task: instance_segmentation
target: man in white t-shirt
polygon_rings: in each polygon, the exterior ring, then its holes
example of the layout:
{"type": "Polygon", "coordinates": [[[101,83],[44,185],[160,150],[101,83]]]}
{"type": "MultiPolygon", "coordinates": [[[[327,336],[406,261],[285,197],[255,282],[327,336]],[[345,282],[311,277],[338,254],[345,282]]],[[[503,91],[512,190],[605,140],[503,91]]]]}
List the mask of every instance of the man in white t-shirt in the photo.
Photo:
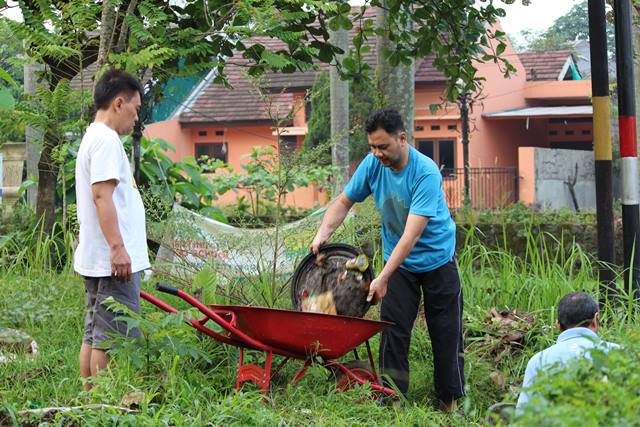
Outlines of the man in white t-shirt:
{"type": "MultiPolygon", "coordinates": [[[[114,334],[136,337],[140,333],[136,330],[127,331],[127,324],[113,319],[120,314],[108,309],[103,301],[109,297],[139,313],[140,274],[150,266],[146,242],[145,215],[142,200],[136,186],[120,136],[129,134],[133,129],[141,105],[142,87],[136,78],[123,71],[111,69],[102,76],[95,87],[94,98],[96,113],[94,121],[88,128],[83,138],[78,152],[75,171],[78,221],[80,226],[79,243],[74,255],[74,270],[83,276],[86,292],[86,312],[83,341],[80,352],[80,376],[87,380],[109,364],[108,343],[114,334]]],[[[85,391],[92,386],[89,380],[84,383],[85,391]]]]}

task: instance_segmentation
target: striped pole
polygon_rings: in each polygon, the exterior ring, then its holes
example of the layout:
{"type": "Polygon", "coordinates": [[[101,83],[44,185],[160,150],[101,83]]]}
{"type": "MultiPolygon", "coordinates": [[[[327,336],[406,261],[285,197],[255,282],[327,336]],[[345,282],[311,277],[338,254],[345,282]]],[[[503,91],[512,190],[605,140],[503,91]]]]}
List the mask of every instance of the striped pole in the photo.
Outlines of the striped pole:
{"type": "Polygon", "coordinates": [[[605,8],[605,0],[588,0],[592,87],[593,124],[596,190],[599,279],[600,285],[599,289],[601,306],[615,290],[615,276],[613,267],[615,263],[614,227],[612,177],[612,145],[610,116],[611,112],[609,93],[608,63],[605,8]]]}
{"type": "Polygon", "coordinates": [[[620,147],[622,187],[622,211],[624,262],[624,281],[626,290],[637,292],[640,281],[640,252],[638,247],[640,222],[637,154],[633,64],[631,20],[631,7],[630,0],[615,0],[614,5],[616,52],[620,147]]]}

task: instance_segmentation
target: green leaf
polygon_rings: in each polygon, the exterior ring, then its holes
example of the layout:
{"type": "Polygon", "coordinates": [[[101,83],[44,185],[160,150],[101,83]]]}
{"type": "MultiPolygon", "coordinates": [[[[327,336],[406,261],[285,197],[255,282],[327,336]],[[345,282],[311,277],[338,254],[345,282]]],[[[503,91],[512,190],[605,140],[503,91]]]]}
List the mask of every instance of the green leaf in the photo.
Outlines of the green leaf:
{"type": "Polygon", "coordinates": [[[0,86],[0,110],[13,110],[15,106],[15,101],[10,91],[4,86],[0,86]]]}
{"type": "Polygon", "coordinates": [[[271,68],[281,69],[285,67],[291,63],[283,56],[272,52],[267,50],[264,50],[261,55],[261,59],[268,64],[271,68]]]}
{"type": "Polygon", "coordinates": [[[348,56],[343,59],[342,65],[347,71],[354,72],[357,70],[357,65],[355,60],[351,57],[348,56]]]}
{"type": "Polygon", "coordinates": [[[318,56],[321,61],[327,63],[331,62],[331,61],[333,57],[333,52],[331,48],[326,44],[322,43],[319,48],[319,54],[318,56]]]}
{"type": "Polygon", "coordinates": [[[500,55],[504,52],[506,48],[506,44],[501,42],[501,43],[498,44],[496,48],[496,55],[500,55]]]}
{"type": "Polygon", "coordinates": [[[4,80],[6,82],[14,88],[17,88],[18,86],[17,84],[8,72],[1,68],[0,69],[0,79],[4,80]]]}

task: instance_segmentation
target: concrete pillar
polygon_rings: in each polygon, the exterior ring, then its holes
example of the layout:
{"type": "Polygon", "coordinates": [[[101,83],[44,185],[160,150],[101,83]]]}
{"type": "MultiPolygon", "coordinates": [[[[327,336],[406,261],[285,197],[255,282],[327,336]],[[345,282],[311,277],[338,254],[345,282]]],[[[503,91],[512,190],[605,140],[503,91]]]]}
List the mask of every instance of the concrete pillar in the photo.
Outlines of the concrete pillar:
{"type": "Polygon", "coordinates": [[[5,143],[0,146],[0,154],[2,154],[2,204],[4,214],[10,213],[18,197],[18,191],[22,182],[22,178],[24,165],[26,147],[26,143],[5,143]]]}

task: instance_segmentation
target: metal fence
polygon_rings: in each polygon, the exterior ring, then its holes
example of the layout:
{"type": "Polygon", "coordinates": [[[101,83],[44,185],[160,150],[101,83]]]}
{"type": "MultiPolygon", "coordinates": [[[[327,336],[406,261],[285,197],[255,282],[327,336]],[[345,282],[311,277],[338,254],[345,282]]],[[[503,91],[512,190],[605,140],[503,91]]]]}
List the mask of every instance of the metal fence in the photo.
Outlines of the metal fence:
{"type": "MultiPolygon", "coordinates": [[[[518,201],[518,177],[517,168],[469,168],[469,192],[472,209],[490,209],[503,207],[518,201]]],[[[464,198],[464,168],[442,169],[444,192],[449,209],[457,209],[462,207],[464,198]]]]}

